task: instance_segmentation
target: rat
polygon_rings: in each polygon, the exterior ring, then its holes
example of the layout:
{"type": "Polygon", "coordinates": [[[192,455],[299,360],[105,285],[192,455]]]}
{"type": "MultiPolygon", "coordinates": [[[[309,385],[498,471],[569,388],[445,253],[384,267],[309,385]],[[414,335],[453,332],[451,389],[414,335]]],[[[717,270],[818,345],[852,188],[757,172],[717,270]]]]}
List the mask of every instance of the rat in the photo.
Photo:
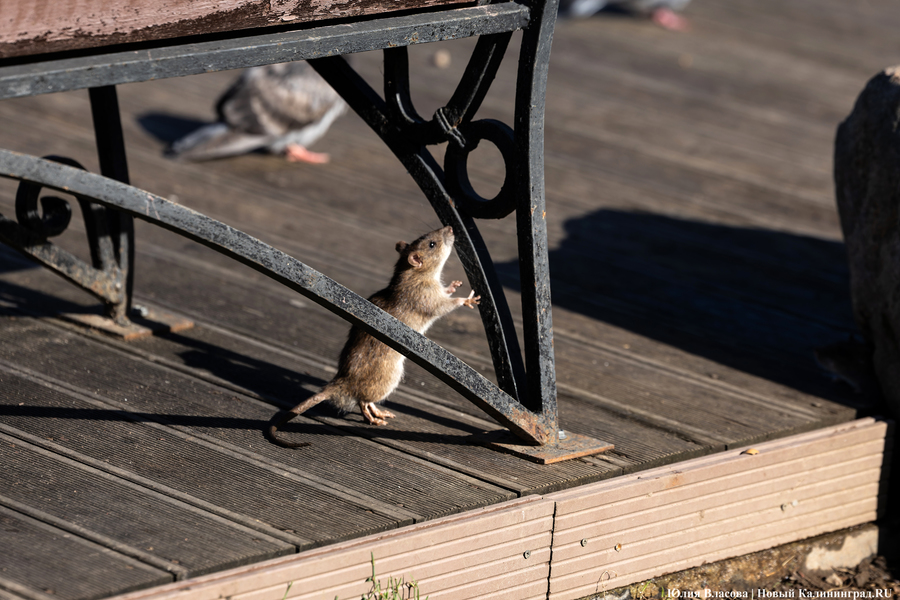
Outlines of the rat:
{"type": "MultiPolygon", "coordinates": [[[[463,282],[455,281],[445,287],[441,280],[442,271],[455,241],[452,227],[447,226],[425,234],[409,244],[401,241],[396,244],[396,250],[400,255],[388,286],[372,295],[369,301],[422,334],[439,318],[462,306],[474,309],[481,297],[474,295],[474,290],[465,298],[451,296],[463,282]]],[[[370,335],[357,326],[353,326],[339,358],[337,374],[321,391],[300,403],[275,421],[269,429],[269,437],[278,445],[290,448],[309,446],[309,442],[293,443],[279,439],[276,435],[277,429],[295,417],[323,401],[328,400],[345,414],[358,405],[364,418],[371,424],[384,425],[396,415],[377,406],[397,388],[403,376],[405,357],[370,335]]]]}

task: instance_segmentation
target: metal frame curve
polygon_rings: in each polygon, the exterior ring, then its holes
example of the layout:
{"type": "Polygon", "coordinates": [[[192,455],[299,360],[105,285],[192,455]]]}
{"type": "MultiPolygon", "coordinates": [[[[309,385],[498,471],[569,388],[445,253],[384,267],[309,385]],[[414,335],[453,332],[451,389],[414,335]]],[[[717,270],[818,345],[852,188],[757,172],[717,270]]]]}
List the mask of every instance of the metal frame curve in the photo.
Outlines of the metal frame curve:
{"type": "MultiPolygon", "coordinates": [[[[363,24],[369,33],[338,32],[333,25],[318,28],[339,42],[333,55],[316,45],[324,43],[313,28],[296,46],[307,48],[288,59],[306,59],[382,139],[422,189],[442,223],[455,227],[457,252],[472,287],[482,298],[480,309],[499,385],[495,385],[444,349],[344,287],[288,255],[225,224],[130,185],[113,78],[89,89],[102,175],[91,174],[73,166],[0,150],[0,176],[20,180],[34,198],[18,223],[0,215],[0,239],[102,299],[112,319],[125,322],[130,309],[134,250],[132,217],[143,219],[221,252],[296,291],[364,330],[438,377],[528,443],[553,446],[559,442],[543,180],[543,114],[549,56],[558,0],[531,0],[525,25],[523,6],[510,2],[458,9],[432,18],[445,24],[458,20],[462,35],[427,21],[427,15],[386,19],[404,32],[400,43],[390,42],[390,29],[363,24]],[[416,112],[410,93],[407,45],[419,42],[417,18],[435,40],[480,35],[465,72],[448,102],[428,121],[416,112]],[[510,309],[475,219],[504,217],[516,212],[524,326],[524,348],[519,345],[510,309]],[[75,195],[84,210],[94,266],[87,265],[47,241],[48,233],[39,223],[35,185],[75,195]],[[513,30],[524,29],[520,52],[513,128],[498,121],[473,121],[506,52],[513,30]],[[492,201],[478,197],[469,185],[465,157],[485,138],[499,147],[507,170],[502,190],[492,201]],[[373,45],[376,37],[384,53],[384,99],[339,55],[355,51],[348,43],[373,45]],[[449,144],[444,171],[426,146],[445,143],[449,144]]],[[[205,45],[197,55],[220,54],[223,66],[235,61],[239,49],[226,44],[220,49],[205,45]]],[[[81,60],[87,82],[98,76],[121,77],[133,67],[108,70],[89,68],[90,58],[81,60]]],[[[34,66],[9,69],[8,81],[28,81],[34,66]]],[[[83,86],[52,69],[52,76],[69,89],[83,86]]],[[[175,48],[171,64],[180,65],[191,52],[175,48]]],[[[280,60],[262,60],[246,56],[240,61],[262,64],[280,60]]],[[[283,46],[265,36],[261,46],[283,46]]]]}
{"type": "MultiPolygon", "coordinates": [[[[455,356],[350,290],[292,257],[237,229],[161,197],[120,182],[66,165],[0,149],[0,176],[34,184],[76,196],[149,222],[204,245],[236,260],[294,290],[367,332],[429,371],[517,434],[536,443],[544,443],[545,435],[540,429],[529,426],[533,416],[516,407],[507,394],[455,356]]],[[[8,231],[22,226],[0,215],[0,230],[8,231]]]]}

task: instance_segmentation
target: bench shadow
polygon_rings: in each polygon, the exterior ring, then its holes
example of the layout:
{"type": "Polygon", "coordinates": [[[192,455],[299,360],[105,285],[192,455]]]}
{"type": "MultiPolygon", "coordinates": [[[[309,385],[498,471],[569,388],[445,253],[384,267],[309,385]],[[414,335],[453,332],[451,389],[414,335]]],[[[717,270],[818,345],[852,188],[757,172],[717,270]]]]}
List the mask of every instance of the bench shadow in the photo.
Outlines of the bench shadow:
{"type": "MultiPolygon", "coordinates": [[[[232,384],[253,392],[272,404],[282,407],[291,407],[313,395],[327,382],[323,379],[266,362],[177,333],[169,333],[161,336],[189,349],[178,354],[186,366],[209,373],[232,384]],[[309,386],[316,391],[308,391],[309,386]]],[[[325,401],[303,413],[308,417],[341,418],[339,428],[353,435],[370,436],[377,432],[378,437],[400,440],[432,441],[450,439],[457,436],[401,430],[403,419],[391,421],[389,426],[374,428],[363,421],[358,411],[344,414],[325,401]]],[[[388,399],[390,409],[454,429],[475,433],[481,430],[467,424],[434,414],[409,405],[402,405],[388,399]]],[[[282,427],[281,431],[292,432],[309,431],[309,426],[292,421],[282,427]]]]}
{"type": "MultiPolygon", "coordinates": [[[[68,421],[82,421],[88,423],[111,422],[150,423],[198,429],[201,434],[203,429],[220,429],[262,431],[268,428],[270,421],[249,418],[196,415],[97,408],[50,407],[41,405],[21,404],[7,404],[0,402],[0,417],[4,417],[6,423],[14,426],[15,419],[60,419],[68,421]]],[[[366,438],[376,437],[382,439],[409,442],[423,442],[458,445],[472,445],[471,434],[479,432],[473,428],[465,427],[469,433],[449,434],[406,430],[399,426],[377,427],[366,424],[351,416],[345,422],[324,424],[315,422],[292,421],[279,430],[283,434],[302,434],[310,437],[341,434],[366,438]]],[[[336,411],[311,411],[305,416],[337,416],[336,411]]],[[[418,412],[403,406],[403,413],[418,412]]],[[[65,432],[59,432],[60,436],[65,437],[65,432]]]]}
{"type": "Polygon", "coordinates": [[[166,113],[151,112],[140,115],[137,119],[138,124],[149,134],[168,146],[173,142],[210,123],[209,122],[166,113]]]}
{"type": "MultiPolygon", "coordinates": [[[[857,330],[852,314],[846,254],[843,243],[773,230],[725,226],[646,213],[604,209],[565,222],[566,237],[549,255],[553,304],[742,371],[809,393],[861,408],[880,401],[880,392],[859,394],[847,386],[837,384],[817,365],[813,350],[853,337],[857,330]]],[[[505,286],[520,290],[517,262],[498,264],[499,277],[505,286]]]]}
{"type": "MultiPolygon", "coordinates": [[[[176,354],[184,366],[257,396],[272,405],[272,416],[278,414],[281,408],[293,406],[315,393],[326,381],[296,369],[287,368],[192,337],[187,333],[165,333],[155,337],[170,341],[184,349],[176,354]]],[[[391,410],[402,414],[387,427],[374,427],[363,422],[358,412],[344,415],[329,404],[323,403],[309,410],[304,416],[339,419],[328,424],[292,421],[281,429],[286,434],[333,435],[339,430],[346,435],[396,440],[471,445],[470,435],[477,432],[477,428],[409,406],[389,402],[391,410]],[[428,420],[462,432],[458,435],[407,430],[403,425],[403,414],[428,420]]],[[[265,431],[271,423],[266,420],[237,417],[181,414],[166,409],[143,411],[137,405],[131,410],[70,408],[5,404],[0,401],[0,417],[59,418],[67,420],[153,422],[186,427],[248,430],[265,431]]],[[[96,313],[98,307],[87,297],[87,304],[82,304],[9,282],[0,280],[0,317],[53,316],[63,313],[96,313]]],[[[140,348],[141,341],[129,343],[140,348]]]]}
{"type": "Polygon", "coordinates": [[[38,263],[20,254],[11,248],[7,246],[0,244],[0,275],[17,271],[29,270],[36,269],[40,267],[38,263]]]}

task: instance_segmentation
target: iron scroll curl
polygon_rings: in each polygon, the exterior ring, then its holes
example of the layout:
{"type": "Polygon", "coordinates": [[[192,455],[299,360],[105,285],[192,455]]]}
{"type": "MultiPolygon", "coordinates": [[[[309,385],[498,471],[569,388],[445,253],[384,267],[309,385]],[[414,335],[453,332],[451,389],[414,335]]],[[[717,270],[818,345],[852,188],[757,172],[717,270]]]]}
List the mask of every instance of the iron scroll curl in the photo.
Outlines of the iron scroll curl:
{"type": "Polygon", "coordinates": [[[492,119],[484,119],[462,124],[457,128],[465,144],[448,144],[444,159],[444,172],[446,186],[458,207],[474,218],[483,219],[502,219],[516,210],[516,200],[513,182],[515,151],[514,133],[510,127],[499,121],[492,119]],[[505,171],[504,180],[498,193],[492,199],[485,199],[474,190],[468,177],[467,158],[483,139],[491,142],[499,151],[503,159],[505,171]]]}
{"type": "MultiPolygon", "coordinates": [[[[19,224],[44,240],[62,234],[71,222],[72,212],[69,202],[62,198],[51,196],[40,198],[40,193],[44,186],[32,182],[21,181],[17,189],[15,204],[16,218],[19,224]]],[[[73,159],[48,154],[44,159],[63,164],[82,170],[86,170],[82,165],[73,159]]]]}

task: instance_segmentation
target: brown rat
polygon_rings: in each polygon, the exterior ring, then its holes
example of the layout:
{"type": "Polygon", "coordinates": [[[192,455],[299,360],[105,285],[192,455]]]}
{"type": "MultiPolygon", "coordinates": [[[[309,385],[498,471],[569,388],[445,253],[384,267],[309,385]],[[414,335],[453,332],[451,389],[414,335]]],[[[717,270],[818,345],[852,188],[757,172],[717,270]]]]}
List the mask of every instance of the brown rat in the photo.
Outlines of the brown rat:
{"type": "MultiPolygon", "coordinates": [[[[425,234],[410,244],[398,242],[395,249],[400,253],[390,285],[370,296],[369,301],[422,334],[439,318],[464,305],[474,309],[481,297],[474,297],[474,290],[467,298],[450,297],[463,282],[455,281],[445,287],[441,280],[442,270],[453,248],[454,238],[452,227],[448,226],[425,234]]],[[[348,412],[358,405],[363,416],[370,424],[383,425],[395,415],[376,406],[395,390],[403,377],[405,357],[354,325],[340,356],[337,374],[320,392],[300,403],[271,425],[268,436],[277,444],[289,448],[306,446],[310,443],[294,443],[283,441],[276,436],[276,430],[293,418],[323,401],[328,400],[343,412],[348,412]]]]}

